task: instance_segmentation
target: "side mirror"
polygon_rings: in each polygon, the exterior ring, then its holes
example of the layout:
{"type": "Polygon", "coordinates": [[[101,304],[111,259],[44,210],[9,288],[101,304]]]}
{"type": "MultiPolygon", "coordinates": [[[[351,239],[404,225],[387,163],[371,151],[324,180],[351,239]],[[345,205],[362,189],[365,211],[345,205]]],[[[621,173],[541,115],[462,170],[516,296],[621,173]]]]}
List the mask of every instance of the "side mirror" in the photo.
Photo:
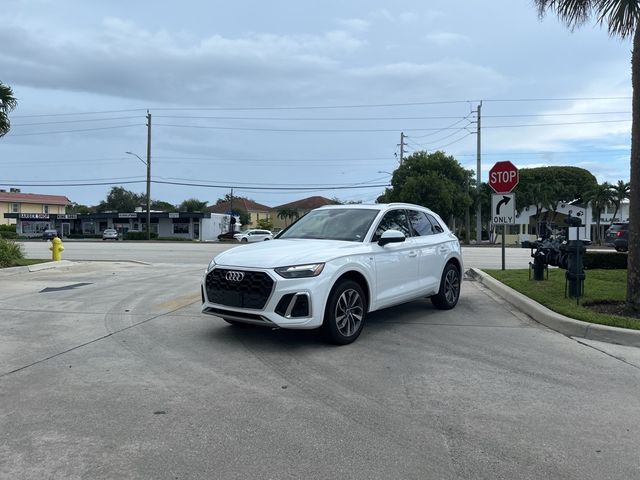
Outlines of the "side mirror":
{"type": "Polygon", "coordinates": [[[404,234],[397,230],[390,230],[392,229],[384,231],[378,242],[379,246],[384,246],[390,243],[399,243],[404,242],[406,238],[404,234]]]}

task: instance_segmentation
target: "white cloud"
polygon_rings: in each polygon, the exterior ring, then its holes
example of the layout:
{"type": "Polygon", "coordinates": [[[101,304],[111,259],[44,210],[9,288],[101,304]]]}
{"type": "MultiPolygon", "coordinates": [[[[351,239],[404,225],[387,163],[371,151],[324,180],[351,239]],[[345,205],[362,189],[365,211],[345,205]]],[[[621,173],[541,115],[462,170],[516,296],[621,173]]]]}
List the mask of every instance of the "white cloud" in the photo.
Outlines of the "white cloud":
{"type": "Polygon", "coordinates": [[[153,32],[139,27],[133,22],[117,18],[108,18],[103,21],[103,28],[96,32],[76,31],[71,34],[13,25],[0,30],[0,41],[17,47],[0,55],[0,71],[12,71],[12,83],[31,87],[75,91],[159,101],[174,101],[223,103],[227,102],[244,103],[258,89],[263,99],[275,100],[287,98],[292,91],[309,89],[309,85],[339,68],[342,56],[352,54],[366,44],[347,30],[332,30],[319,35],[279,35],[267,33],[254,33],[234,38],[219,35],[197,38],[192,35],[161,30],[153,32]]]}
{"type": "Polygon", "coordinates": [[[430,42],[442,47],[447,46],[458,43],[464,42],[468,42],[471,40],[468,36],[451,32],[435,32],[425,36],[425,39],[430,42]]]}
{"type": "Polygon", "coordinates": [[[338,19],[336,22],[343,27],[351,30],[360,32],[365,31],[371,26],[371,22],[367,20],[358,18],[352,18],[350,19],[338,19]]]}
{"type": "Polygon", "coordinates": [[[402,12],[395,14],[384,8],[373,11],[370,13],[370,17],[374,19],[381,19],[393,23],[411,23],[416,21],[419,19],[419,15],[413,12],[402,12]]]}

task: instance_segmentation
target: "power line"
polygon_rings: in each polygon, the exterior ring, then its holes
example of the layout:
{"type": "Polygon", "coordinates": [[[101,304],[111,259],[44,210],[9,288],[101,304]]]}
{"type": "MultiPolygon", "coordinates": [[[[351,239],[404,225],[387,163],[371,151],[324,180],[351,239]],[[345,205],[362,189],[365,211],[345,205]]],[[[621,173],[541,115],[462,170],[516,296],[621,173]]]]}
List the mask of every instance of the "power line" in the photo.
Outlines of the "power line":
{"type": "Polygon", "coordinates": [[[37,126],[43,125],[60,124],[80,123],[91,122],[96,122],[118,120],[132,119],[141,118],[137,116],[127,116],[125,117],[93,118],[78,120],[66,120],[60,121],[42,122],[26,123],[20,124],[12,123],[11,127],[37,126]]]}
{"type": "Polygon", "coordinates": [[[483,125],[482,129],[493,128],[512,128],[527,127],[550,126],[579,125],[591,124],[614,123],[630,122],[631,119],[626,119],[622,120],[610,120],[594,121],[574,122],[550,123],[528,124],[506,125],[495,125],[491,126],[483,125]]]}
{"type": "Polygon", "coordinates": [[[63,113],[43,114],[21,115],[12,115],[12,118],[29,118],[46,117],[69,116],[89,115],[100,114],[118,113],[137,112],[145,112],[147,109],[126,109],[122,110],[113,110],[97,111],[81,112],[63,113]]]}
{"type": "Polygon", "coordinates": [[[624,97],[586,97],[544,98],[532,98],[510,99],[491,99],[483,100],[486,102],[529,102],[552,101],[572,101],[595,100],[629,100],[633,97],[624,97]]]}
{"type": "Polygon", "coordinates": [[[472,132],[469,132],[463,136],[451,142],[433,149],[431,150],[442,150],[447,147],[456,143],[470,136],[476,134],[472,132]]]}
{"type": "MultiPolygon", "coordinates": [[[[99,114],[134,112],[144,112],[148,110],[163,111],[240,111],[289,110],[339,109],[370,108],[379,108],[413,106],[442,105],[450,104],[477,103],[480,99],[468,99],[458,100],[411,102],[398,103],[364,104],[324,105],[294,106],[246,107],[157,107],[77,112],[62,113],[61,112],[25,115],[13,115],[12,118],[27,118],[46,117],[92,115],[99,114]]],[[[536,102],[600,100],[630,100],[631,96],[615,96],[611,97],[567,97],[545,98],[518,98],[514,99],[500,98],[484,100],[488,102],[536,102]]]]}
{"type": "MultiPolygon", "coordinates": [[[[391,129],[289,129],[267,128],[233,127],[197,125],[172,124],[155,124],[155,126],[171,127],[176,128],[184,128],[207,129],[233,131],[252,131],[275,132],[296,132],[319,133],[369,133],[392,132],[397,132],[397,128],[391,129]]],[[[434,128],[417,128],[413,129],[404,129],[408,131],[420,131],[439,130],[434,128]]]]}
{"type": "Polygon", "coordinates": [[[115,129],[126,128],[137,126],[141,126],[143,124],[131,124],[127,125],[123,125],[91,128],[85,129],[67,130],[59,131],[37,132],[17,134],[10,132],[6,137],[18,137],[27,136],[44,135],[53,134],[70,133],[85,132],[94,131],[115,129]]]}
{"type": "MultiPolygon", "coordinates": [[[[243,190],[266,190],[297,191],[320,190],[334,190],[353,189],[372,188],[389,187],[390,183],[380,184],[373,184],[361,185],[357,184],[333,186],[328,185],[324,188],[312,187],[271,187],[243,185],[223,184],[203,184],[187,182],[178,182],[155,180],[151,180],[151,183],[183,186],[187,186],[207,188],[216,188],[229,189],[231,188],[243,190]]],[[[75,187],[94,186],[113,185],[113,182],[98,182],[76,183],[51,183],[45,184],[39,183],[35,184],[31,183],[16,183],[0,180],[0,183],[10,183],[17,187],[29,187],[33,186],[44,187],[75,187]]],[[[127,184],[145,183],[145,180],[137,180],[135,181],[121,181],[116,183],[120,185],[127,184]]]]}

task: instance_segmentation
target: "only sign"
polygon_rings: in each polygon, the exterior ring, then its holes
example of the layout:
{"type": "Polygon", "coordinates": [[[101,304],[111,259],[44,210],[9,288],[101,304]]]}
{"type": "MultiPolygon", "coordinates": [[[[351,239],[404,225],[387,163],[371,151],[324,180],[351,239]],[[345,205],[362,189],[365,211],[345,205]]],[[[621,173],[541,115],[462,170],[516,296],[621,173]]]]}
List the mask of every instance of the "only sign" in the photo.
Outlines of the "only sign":
{"type": "Polygon", "coordinates": [[[501,194],[509,193],[515,188],[519,181],[519,173],[517,168],[509,161],[500,161],[493,166],[489,172],[489,185],[496,193],[501,194]]]}

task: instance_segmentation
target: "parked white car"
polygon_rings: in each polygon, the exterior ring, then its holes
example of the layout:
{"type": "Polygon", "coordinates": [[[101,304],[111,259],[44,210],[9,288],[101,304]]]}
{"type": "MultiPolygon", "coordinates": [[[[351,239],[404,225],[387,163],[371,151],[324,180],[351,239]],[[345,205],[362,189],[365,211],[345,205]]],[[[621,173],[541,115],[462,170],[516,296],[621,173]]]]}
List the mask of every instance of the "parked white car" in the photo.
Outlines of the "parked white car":
{"type": "Polygon", "coordinates": [[[242,231],[234,235],[234,238],[238,241],[242,243],[258,242],[273,239],[272,232],[268,230],[254,229],[242,231]]]}
{"type": "Polygon", "coordinates": [[[280,233],[276,240],[228,250],[218,255],[210,263],[201,283],[202,311],[222,318],[231,324],[248,323],[274,327],[302,329],[321,328],[328,340],[338,344],[347,344],[355,340],[362,331],[367,313],[423,297],[428,296],[437,309],[451,309],[457,304],[460,293],[463,265],[459,241],[434,212],[421,206],[397,203],[393,204],[325,206],[312,211],[280,233]]]}
{"type": "Polygon", "coordinates": [[[103,231],[102,238],[102,240],[118,240],[118,231],[112,228],[108,228],[103,231]]]}

